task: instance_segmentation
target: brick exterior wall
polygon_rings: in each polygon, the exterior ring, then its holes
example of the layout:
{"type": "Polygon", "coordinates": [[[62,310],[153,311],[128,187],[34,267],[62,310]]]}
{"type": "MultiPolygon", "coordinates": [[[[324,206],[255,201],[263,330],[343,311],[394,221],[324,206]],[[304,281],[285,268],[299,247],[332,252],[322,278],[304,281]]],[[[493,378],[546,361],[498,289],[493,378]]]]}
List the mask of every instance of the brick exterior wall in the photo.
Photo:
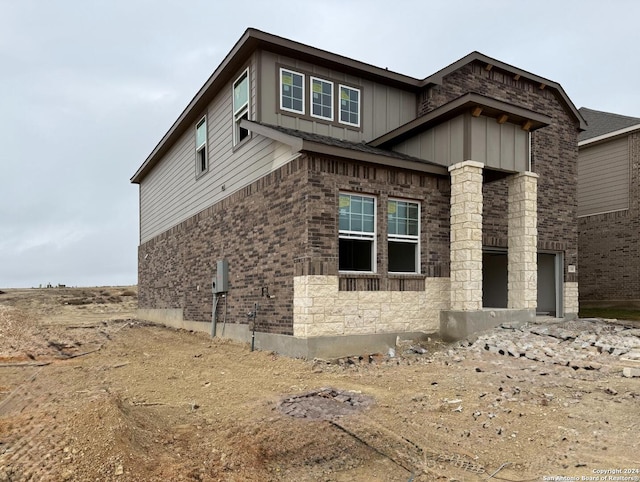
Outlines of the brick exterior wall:
{"type": "Polygon", "coordinates": [[[634,300],[640,303],[640,134],[634,133],[629,136],[630,174],[629,209],[624,211],[581,217],[579,221],[580,285],[580,300],[589,301],[622,300],[634,300]]]}
{"type": "Polygon", "coordinates": [[[210,284],[218,259],[227,258],[229,266],[229,292],[218,308],[218,320],[230,323],[249,323],[246,314],[253,310],[255,301],[260,304],[256,331],[293,335],[293,276],[338,275],[338,204],[340,191],[368,193],[377,196],[377,273],[366,277],[375,280],[377,290],[389,290],[396,275],[387,275],[386,213],[388,196],[422,200],[421,268],[423,276],[448,276],[449,242],[449,182],[447,178],[356,162],[304,155],[139,247],[139,307],[143,309],[183,309],[184,320],[210,322],[213,297],[210,284]],[[262,287],[267,287],[272,298],[261,297],[262,287]]]}
{"type": "MultiPolygon", "coordinates": [[[[540,85],[523,78],[515,80],[512,74],[501,72],[498,68],[487,71],[482,63],[474,62],[444,77],[442,85],[430,86],[423,94],[418,114],[423,115],[451,101],[468,92],[474,92],[501,100],[552,117],[552,124],[532,133],[532,170],[540,176],[538,182],[538,250],[564,251],[565,264],[564,282],[577,282],[577,273],[568,273],[567,265],[577,265],[578,240],[577,221],[577,146],[578,122],[568,113],[562,100],[550,89],[540,89],[540,85]]],[[[484,184],[483,241],[484,246],[507,247],[507,179],[484,184]]]]}
{"type": "Polygon", "coordinates": [[[259,331],[284,334],[292,334],[293,277],[295,256],[306,251],[306,195],[307,161],[299,158],[266,176],[139,247],[139,307],[156,309],[183,308],[185,321],[211,322],[213,296],[211,283],[218,259],[227,258],[229,269],[229,291],[225,300],[220,301],[218,309],[219,321],[247,323],[247,313],[254,310],[254,301],[260,304],[256,326],[259,331]],[[272,298],[261,297],[263,287],[267,287],[272,298]]]}
{"type": "MultiPolygon", "coordinates": [[[[340,191],[373,194],[377,200],[377,274],[349,276],[369,290],[426,289],[415,278],[449,278],[450,199],[451,191],[449,178],[378,165],[309,155],[304,155],[144,244],[139,247],[139,307],[145,309],[182,309],[184,320],[210,322],[212,310],[211,281],[218,258],[229,262],[229,293],[219,306],[218,319],[231,323],[248,323],[247,313],[253,310],[254,302],[261,303],[256,324],[259,332],[293,335],[294,276],[338,276],[338,204],[340,191]],[[390,196],[421,201],[421,277],[406,276],[406,285],[387,273],[387,200],[390,196]],[[264,286],[274,298],[261,297],[264,286]]],[[[566,273],[566,264],[577,264],[576,188],[577,124],[554,93],[524,80],[516,81],[494,69],[488,72],[480,65],[469,65],[445,77],[443,85],[429,87],[418,110],[423,114],[467,92],[477,92],[548,115],[553,119],[552,125],[533,133],[533,170],[540,175],[538,182],[538,248],[565,251],[565,281],[577,281],[576,274],[566,273]]],[[[507,182],[503,180],[484,185],[483,245],[507,247],[507,182]]],[[[340,274],[338,287],[349,286],[340,274]]]]}

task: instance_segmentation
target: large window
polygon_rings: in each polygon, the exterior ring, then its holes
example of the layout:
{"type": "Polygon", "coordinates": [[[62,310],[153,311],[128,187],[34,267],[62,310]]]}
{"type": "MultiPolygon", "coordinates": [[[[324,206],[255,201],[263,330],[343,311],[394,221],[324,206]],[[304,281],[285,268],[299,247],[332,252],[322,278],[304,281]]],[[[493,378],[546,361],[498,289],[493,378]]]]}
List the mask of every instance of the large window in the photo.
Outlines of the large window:
{"type": "Polygon", "coordinates": [[[311,116],[332,121],[333,119],[333,82],[328,82],[311,76],[311,116]]]}
{"type": "Polygon", "coordinates": [[[241,127],[239,122],[243,119],[249,119],[249,73],[246,69],[243,74],[233,83],[233,104],[234,126],[234,146],[248,137],[249,133],[247,129],[241,127]]]}
{"type": "Polygon", "coordinates": [[[389,199],[388,204],[388,271],[402,273],[419,273],[419,261],[420,205],[415,202],[389,199]]]}
{"type": "Polygon", "coordinates": [[[196,175],[199,175],[208,170],[207,141],[207,126],[206,115],[196,124],[196,175]]]}
{"type": "Polygon", "coordinates": [[[305,112],[304,105],[304,75],[296,72],[281,68],[280,71],[280,85],[281,89],[280,96],[280,108],[285,110],[302,114],[305,112]]]}
{"type": "Polygon", "coordinates": [[[349,87],[344,85],[340,85],[340,94],[339,109],[340,107],[339,121],[342,123],[358,127],[360,126],[360,90],[349,87]]]}
{"type": "Polygon", "coordinates": [[[339,270],[347,271],[375,272],[375,255],[376,209],[374,197],[360,195],[341,193],[339,199],[339,270]]]}

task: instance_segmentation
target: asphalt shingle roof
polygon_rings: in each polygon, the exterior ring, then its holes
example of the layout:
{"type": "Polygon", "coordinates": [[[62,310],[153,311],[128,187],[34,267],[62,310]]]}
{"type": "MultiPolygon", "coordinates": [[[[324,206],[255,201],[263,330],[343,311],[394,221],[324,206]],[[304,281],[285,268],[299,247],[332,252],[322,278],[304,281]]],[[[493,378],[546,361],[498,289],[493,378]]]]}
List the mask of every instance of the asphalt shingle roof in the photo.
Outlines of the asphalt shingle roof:
{"type": "Polygon", "coordinates": [[[611,113],[594,110],[583,107],[578,110],[586,121],[588,125],[587,129],[579,134],[578,140],[582,141],[603,135],[636,125],[640,126],[640,118],[632,117],[611,113]]]}
{"type": "Polygon", "coordinates": [[[315,142],[321,144],[353,150],[361,152],[385,156],[398,159],[424,163],[434,165],[440,165],[434,162],[407,155],[397,152],[374,147],[368,145],[363,142],[355,142],[303,131],[252,121],[291,136],[300,138],[305,141],[315,142]]]}

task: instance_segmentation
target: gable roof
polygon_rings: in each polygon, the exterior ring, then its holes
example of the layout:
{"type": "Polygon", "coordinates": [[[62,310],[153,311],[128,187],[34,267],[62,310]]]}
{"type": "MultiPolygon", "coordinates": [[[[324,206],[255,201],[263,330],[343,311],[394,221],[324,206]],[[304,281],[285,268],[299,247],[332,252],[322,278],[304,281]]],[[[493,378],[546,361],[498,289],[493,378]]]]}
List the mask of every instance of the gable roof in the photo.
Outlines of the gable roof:
{"type": "Polygon", "coordinates": [[[278,126],[242,119],[241,126],[257,134],[276,140],[292,147],[293,151],[303,151],[361,161],[416,170],[417,171],[446,176],[448,175],[447,167],[433,162],[396,152],[382,149],[368,145],[362,142],[354,142],[278,126]]]}
{"type": "Polygon", "coordinates": [[[544,86],[553,88],[558,94],[569,110],[579,122],[582,130],[587,128],[586,122],[580,113],[559,83],[547,79],[505,63],[475,51],[433,74],[422,81],[424,86],[430,83],[437,84],[441,84],[445,76],[453,72],[474,61],[478,61],[486,64],[488,69],[495,68],[510,73],[519,78],[522,77],[544,86]]]}
{"type": "Polygon", "coordinates": [[[579,110],[588,123],[587,131],[581,132],[578,139],[580,143],[587,141],[593,142],[624,133],[636,129],[640,129],[640,118],[625,116],[581,107],[579,110]]]}
{"type": "Polygon", "coordinates": [[[475,60],[485,62],[503,70],[542,83],[551,88],[556,89],[568,108],[579,122],[581,128],[585,128],[584,120],[559,84],[527,72],[491,58],[478,52],[474,52],[422,80],[375,66],[261,31],[253,28],[248,28],[178,117],[133,176],[130,182],[139,183],[178,139],[183,132],[196,122],[202,111],[226,83],[230,81],[254,51],[262,49],[286,56],[290,56],[321,66],[342,71],[349,74],[418,93],[426,86],[441,83],[444,76],[475,60]]]}
{"type": "Polygon", "coordinates": [[[468,92],[448,103],[441,106],[428,113],[409,122],[369,142],[369,145],[377,147],[388,147],[444,121],[468,111],[470,107],[482,107],[483,114],[492,117],[497,117],[503,114],[508,114],[509,122],[523,125],[528,123],[527,130],[532,131],[551,124],[552,118],[530,110],[472,92],[468,92]]]}

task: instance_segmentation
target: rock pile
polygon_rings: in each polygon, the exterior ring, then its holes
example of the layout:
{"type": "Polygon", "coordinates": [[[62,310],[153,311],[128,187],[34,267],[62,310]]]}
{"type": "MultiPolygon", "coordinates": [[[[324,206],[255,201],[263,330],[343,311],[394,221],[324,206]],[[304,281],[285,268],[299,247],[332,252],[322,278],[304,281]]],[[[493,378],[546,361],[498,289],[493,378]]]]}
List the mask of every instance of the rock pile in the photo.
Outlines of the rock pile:
{"type": "Polygon", "coordinates": [[[293,396],[287,397],[279,402],[277,407],[280,412],[287,415],[298,418],[304,418],[314,420],[333,420],[354,413],[363,409],[368,406],[373,402],[373,398],[351,391],[347,391],[330,388],[321,388],[321,389],[293,396]]]}
{"type": "Polygon", "coordinates": [[[598,319],[580,319],[575,321],[561,322],[543,322],[530,324],[517,328],[510,325],[505,325],[490,332],[482,334],[474,341],[469,349],[477,351],[485,350],[500,355],[515,357],[524,357],[531,360],[563,366],[568,366],[574,369],[600,370],[605,362],[616,360],[624,362],[635,361],[640,365],[640,329],[629,328],[621,325],[610,324],[598,319]]]}

